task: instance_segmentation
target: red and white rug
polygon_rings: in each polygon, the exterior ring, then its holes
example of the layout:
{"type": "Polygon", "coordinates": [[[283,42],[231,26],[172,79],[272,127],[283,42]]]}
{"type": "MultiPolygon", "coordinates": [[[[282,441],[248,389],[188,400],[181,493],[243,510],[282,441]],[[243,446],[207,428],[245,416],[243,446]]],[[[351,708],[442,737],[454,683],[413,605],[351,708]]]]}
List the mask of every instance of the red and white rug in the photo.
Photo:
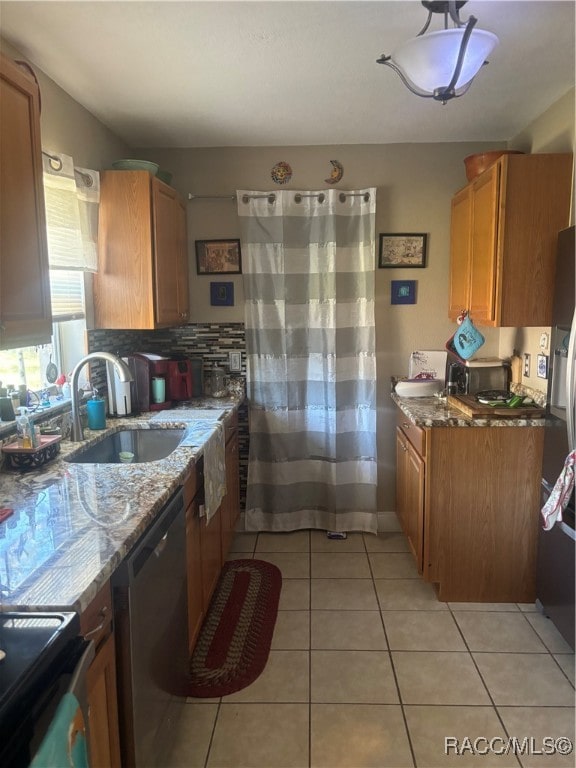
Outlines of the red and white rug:
{"type": "Polygon", "coordinates": [[[187,696],[209,698],[228,695],[248,686],[262,673],[267,661],[275,625],[282,582],[281,572],[273,564],[260,560],[244,559],[225,562],[190,662],[190,678],[187,687],[187,696]]]}

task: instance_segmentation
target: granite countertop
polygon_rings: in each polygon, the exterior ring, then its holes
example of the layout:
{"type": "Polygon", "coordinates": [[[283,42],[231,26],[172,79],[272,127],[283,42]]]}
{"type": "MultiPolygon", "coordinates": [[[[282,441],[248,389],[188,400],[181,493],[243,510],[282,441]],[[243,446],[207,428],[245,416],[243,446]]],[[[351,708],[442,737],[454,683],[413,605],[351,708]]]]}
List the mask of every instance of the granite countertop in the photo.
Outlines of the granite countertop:
{"type": "Polygon", "coordinates": [[[85,430],[85,441],[77,444],[63,438],[59,455],[41,469],[25,472],[5,470],[0,473],[0,507],[12,508],[15,513],[0,525],[0,610],[84,610],[177,488],[182,485],[216,426],[210,415],[197,409],[223,409],[225,421],[238,407],[241,401],[231,398],[200,398],[163,413],[158,421],[158,412],[143,414],[136,417],[107,418],[107,431],[85,430]],[[121,464],[79,464],[67,462],[65,458],[83,445],[95,442],[104,435],[126,427],[156,428],[187,427],[186,446],[180,446],[165,459],[147,463],[121,464]]]}
{"type": "Polygon", "coordinates": [[[525,418],[469,417],[462,411],[447,404],[446,399],[435,397],[402,398],[391,392],[391,397],[393,401],[413,424],[420,427],[544,427],[548,421],[544,418],[525,418]]]}

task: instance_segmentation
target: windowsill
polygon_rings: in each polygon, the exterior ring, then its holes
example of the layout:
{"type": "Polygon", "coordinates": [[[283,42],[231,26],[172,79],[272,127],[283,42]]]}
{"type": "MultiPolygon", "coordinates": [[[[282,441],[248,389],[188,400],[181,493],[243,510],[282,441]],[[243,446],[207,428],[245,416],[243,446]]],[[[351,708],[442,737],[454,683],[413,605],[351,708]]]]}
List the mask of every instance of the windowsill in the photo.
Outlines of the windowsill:
{"type": "MultiPolygon", "coordinates": [[[[71,400],[68,398],[60,401],[56,401],[48,407],[39,407],[35,410],[29,409],[28,414],[32,422],[39,425],[48,420],[71,410],[71,400]]],[[[16,420],[10,421],[0,421],[0,441],[5,438],[9,437],[17,432],[16,420]]]]}

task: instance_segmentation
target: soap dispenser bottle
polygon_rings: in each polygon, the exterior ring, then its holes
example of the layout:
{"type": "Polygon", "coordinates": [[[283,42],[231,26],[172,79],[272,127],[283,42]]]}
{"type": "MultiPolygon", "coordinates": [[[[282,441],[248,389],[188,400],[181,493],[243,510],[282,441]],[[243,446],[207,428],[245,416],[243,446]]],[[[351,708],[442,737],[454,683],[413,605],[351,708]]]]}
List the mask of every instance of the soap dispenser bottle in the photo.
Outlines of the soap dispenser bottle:
{"type": "Polygon", "coordinates": [[[97,389],[94,389],[92,398],[87,403],[88,429],[100,430],[106,428],[105,403],[104,399],[98,397],[97,389]]]}

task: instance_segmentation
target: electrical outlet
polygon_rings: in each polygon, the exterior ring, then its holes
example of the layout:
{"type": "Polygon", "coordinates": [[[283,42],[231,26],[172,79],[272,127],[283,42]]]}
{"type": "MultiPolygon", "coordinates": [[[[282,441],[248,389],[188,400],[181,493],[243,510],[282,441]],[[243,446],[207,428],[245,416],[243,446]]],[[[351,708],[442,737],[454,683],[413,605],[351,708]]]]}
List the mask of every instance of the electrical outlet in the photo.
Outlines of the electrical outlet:
{"type": "Polygon", "coordinates": [[[540,348],[543,350],[547,350],[548,348],[549,341],[549,337],[548,333],[545,332],[541,334],[540,339],[540,348]]]}
{"type": "Polygon", "coordinates": [[[526,378],[530,376],[531,354],[529,353],[524,353],[524,369],[523,374],[526,378]]]}
{"type": "Polygon", "coordinates": [[[238,373],[241,372],[241,351],[229,351],[229,368],[230,372],[238,373]]]}

